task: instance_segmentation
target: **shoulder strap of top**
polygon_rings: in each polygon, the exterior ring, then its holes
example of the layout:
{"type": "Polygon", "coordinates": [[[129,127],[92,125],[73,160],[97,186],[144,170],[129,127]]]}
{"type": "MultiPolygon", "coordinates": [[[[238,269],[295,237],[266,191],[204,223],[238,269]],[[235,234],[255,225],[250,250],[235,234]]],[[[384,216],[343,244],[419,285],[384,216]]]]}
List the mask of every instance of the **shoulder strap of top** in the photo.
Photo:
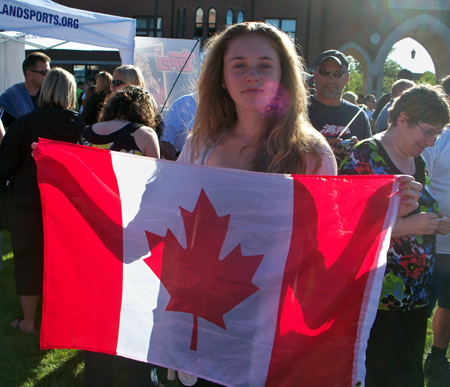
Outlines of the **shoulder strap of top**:
{"type": "Polygon", "coordinates": [[[129,133],[129,134],[133,133],[138,129],[146,125],[139,123],[130,122],[130,123],[124,126],[120,131],[129,133]]]}

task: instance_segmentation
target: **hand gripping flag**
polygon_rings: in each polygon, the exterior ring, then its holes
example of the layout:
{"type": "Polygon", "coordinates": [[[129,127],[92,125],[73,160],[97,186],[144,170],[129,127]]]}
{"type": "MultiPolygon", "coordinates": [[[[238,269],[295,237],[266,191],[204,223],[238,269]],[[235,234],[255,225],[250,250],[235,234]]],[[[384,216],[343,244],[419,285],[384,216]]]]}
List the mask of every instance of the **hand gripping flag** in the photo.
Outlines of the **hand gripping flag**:
{"type": "Polygon", "coordinates": [[[345,176],[335,177],[270,174],[188,165],[40,139],[35,155],[42,200],[45,240],[44,292],[41,348],[73,348],[115,354],[186,372],[229,386],[354,386],[364,381],[364,364],[367,341],[376,312],[391,230],[398,207],[393,176],[345,176]]]}

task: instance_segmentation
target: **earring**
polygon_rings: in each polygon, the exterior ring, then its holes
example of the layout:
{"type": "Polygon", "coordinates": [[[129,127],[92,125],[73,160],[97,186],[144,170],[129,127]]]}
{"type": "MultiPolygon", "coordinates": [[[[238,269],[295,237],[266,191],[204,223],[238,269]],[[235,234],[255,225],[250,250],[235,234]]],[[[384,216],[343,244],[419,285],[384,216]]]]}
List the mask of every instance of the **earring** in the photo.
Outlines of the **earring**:
{"type": "Polygon", "coordinates": [[[225,83],[222,83],[222,88],[225,89],[226,89],[226,87],[225,83]]]}

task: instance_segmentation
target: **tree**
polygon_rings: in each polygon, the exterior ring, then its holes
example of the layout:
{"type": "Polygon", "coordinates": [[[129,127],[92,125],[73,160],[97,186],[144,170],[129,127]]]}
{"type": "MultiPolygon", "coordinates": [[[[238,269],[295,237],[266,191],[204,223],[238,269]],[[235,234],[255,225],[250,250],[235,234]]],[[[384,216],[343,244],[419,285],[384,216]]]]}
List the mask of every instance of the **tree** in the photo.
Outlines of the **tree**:
{"type": "Polygon", "coordinates": [[[384,68],[384,73],[382,91],[383,94],[388,93],[390,92],[392,85],[395,81],[398,73],[402,68],[397,62],[393,60],[388,58],[385,63],[384,68]]]}
{"type": "Polygon", "coordinates": [[[349,69],[350,77],[349,81],[344,90],[344,92],[351,91],[358,95],[363,93],[363,72],[362,68],[360,64],[356,59],[351,56],[348,56],[347,59],[349,63],[349,69]]]}
{"type": "Polygon", "coordinates": [[[417,82],[419,84],[424,84],[435,85],[436,78],[435,74],[429,71],[426,71],[420,78],[417,82]]]}

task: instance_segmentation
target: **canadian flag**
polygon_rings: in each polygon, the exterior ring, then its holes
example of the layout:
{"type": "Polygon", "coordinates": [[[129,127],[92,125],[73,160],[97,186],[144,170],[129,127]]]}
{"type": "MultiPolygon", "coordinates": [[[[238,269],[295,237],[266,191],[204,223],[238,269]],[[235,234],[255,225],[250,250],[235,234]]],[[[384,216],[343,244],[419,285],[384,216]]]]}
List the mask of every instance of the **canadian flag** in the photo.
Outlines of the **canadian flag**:
{"type": "Polygon", "coordinates": [[[354,386],[364,382],[366,344],[376,312],[391,230],[399,202],[392,194],[397,189],[393,176],[369,176],[335,177],[268,174],[181,164],[41,139],[35,153],[42,199],[45,239],[45,266],[41,348],[73,348],[115,354],[183,371],[228,386],[354,386]]]}

